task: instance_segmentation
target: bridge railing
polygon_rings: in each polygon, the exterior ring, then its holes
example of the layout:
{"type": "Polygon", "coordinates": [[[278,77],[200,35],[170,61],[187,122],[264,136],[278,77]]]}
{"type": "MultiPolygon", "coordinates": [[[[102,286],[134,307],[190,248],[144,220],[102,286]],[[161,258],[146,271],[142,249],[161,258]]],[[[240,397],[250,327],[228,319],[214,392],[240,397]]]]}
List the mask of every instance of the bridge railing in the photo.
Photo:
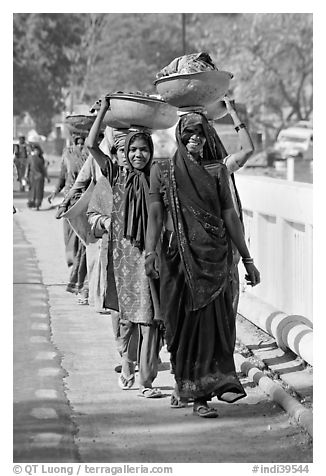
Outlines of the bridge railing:
{"type": "MultiPolygon", "coordinates": [[[[313,195],[312,185],[308,184],[257,176],[249,176],[240,173],[236,175],[236,181],[242,203],[247,242],[251,253],[261,273],[261,284],[255,288],[245,287],[245,293],[254,296],[287,314],[297,314],[305,317],[312,322],[313,316],[312,310],[313,280],[313,252],[312,248],[313,234],[313,211],[312,207],[313,195]]],[[[243,283],[244,270],[240,265],[240,271],[243,283]]]]}

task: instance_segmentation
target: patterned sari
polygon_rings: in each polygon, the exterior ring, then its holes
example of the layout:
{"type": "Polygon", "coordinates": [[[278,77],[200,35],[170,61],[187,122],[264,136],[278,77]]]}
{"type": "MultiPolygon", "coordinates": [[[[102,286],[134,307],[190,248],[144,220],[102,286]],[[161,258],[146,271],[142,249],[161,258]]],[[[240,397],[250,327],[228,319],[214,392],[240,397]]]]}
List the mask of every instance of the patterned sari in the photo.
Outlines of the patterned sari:
{"type": "Polygon", "coordinates": [[[155,175],[165,203],[172,217],[174,231],[166,230],[163,236],[160,275],[161,283],[160,290],[161,310],[164,317],[167,330],[166,337],[176,380],[181,398],[204,398],[209,399],[215,395],[222,400],[232,402],[244,397],[246,394],[236,374],[233,357],[235,341],[235,316],[232,304],[232,277],[230,272],[232,260],[231,244],[222,219],[222,210],[232,208],[233,204],[228,182],[228,172],[222,162],[224,150],[210,133],[206,118],[199,114],[190,114],[180,119],[176,132],[178,149],[171,161],[160,161],[153,168],[151,183],[155,193],[155,175]],[[188,153],[181,140],[183,130],[190,122],[202,124],[207,140],[204,150],[203,162],[215,164],[214,171],[209,172],[188,153]],[[232,392],[233,396],[225,397],[226,392],[232,392]]]}

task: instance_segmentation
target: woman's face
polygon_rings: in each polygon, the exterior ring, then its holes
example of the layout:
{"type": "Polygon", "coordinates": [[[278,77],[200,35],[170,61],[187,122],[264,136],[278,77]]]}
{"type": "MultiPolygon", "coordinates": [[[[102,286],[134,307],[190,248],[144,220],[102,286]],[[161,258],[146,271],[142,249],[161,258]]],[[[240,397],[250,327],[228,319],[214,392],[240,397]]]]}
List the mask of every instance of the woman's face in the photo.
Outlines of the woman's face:
{"type": "Polygon", "coordinates": [[[84,142],[85,142],[84,138],[78,138],[76,142],[76,147],[77,149],[82,150],[83,146],[84,146],[84,142]]]}
{"type": "Polygon", "coordinates": [[[35,156],[39,156],[40,154],[40,150],[36,147],[34,147],[31,151],[31,155],[35,156]]]}
{"type": "Polygon", "coordinates": [[[119,166],[126,167],[128,166],[128,164],[125,156],[124,145],[120,145],[122,146],[118,147],[116,154],[118,163],[119,166]]]}
{"type": "Polygon", "coordinates": [[[147,144],[146,140],[140,137],[136,137],[134,141],[129,146],[128,158],[130,162],[135,169],[142,170],[146,166],[149,161],[151,156],[150,151],[149,145],[147,144]]]}
{"type": "Polygon", "coordinates": [[[202,127],[199,123],[198,125],[189,126],[185,128],[182,134],[182,139],[187,149],[190,154],[195,156],[202,155],[204,146],[206,142],[206,138],[202,127]]]}

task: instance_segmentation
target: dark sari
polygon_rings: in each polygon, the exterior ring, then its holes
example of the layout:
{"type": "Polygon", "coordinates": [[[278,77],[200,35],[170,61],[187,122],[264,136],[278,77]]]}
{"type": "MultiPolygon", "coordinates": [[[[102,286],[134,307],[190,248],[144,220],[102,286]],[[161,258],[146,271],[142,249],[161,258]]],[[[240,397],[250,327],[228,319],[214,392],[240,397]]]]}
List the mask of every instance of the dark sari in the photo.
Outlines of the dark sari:
{"type": "Polygon", "coordinates": [[[157,164],[156,171],[160,178],[164,200],[172,216],[174,231],[166,230],[163,237],[160,274],[161,286],[160,292],[161,310],[165,319],[167,343],[176,380],[181,397],[190,398],[204,397],[208,399],[215,395],[222,400],[233,402],[246,395],[244,390],[236,375],[233,357],[235,342],[235,316],[232,304],[232,282],[231,269],[232,257],[231,242],[227,234],[221,214],[223,209],[232,208],[233,204],[228,182],[228,173],[221,161],[226,154],[222,145],[209,131],[209,126],[205,117],[199,114],[191,114],[180,119],[176,133],[178,149],[171,161],[162,161],[157,164]],[[189,155],[181,139],[183,128],[193,120],[202,125],[207,140],[204,150],[203,163],[215,163],[214,171],[207,172],[204,167],[189,155]],[[233,392],[233,396],[222,396],[227,392],[233,392]]]}
{"type": "Polygon", "coordinates": [[[44,185],[46,173],[45,166],[45,162],[43,156],[39,156],[31,155],[27,161],[27,174],[30,185],[28,196],[28,207],[40,207],[42,203],[44,194],[44,185]]]}

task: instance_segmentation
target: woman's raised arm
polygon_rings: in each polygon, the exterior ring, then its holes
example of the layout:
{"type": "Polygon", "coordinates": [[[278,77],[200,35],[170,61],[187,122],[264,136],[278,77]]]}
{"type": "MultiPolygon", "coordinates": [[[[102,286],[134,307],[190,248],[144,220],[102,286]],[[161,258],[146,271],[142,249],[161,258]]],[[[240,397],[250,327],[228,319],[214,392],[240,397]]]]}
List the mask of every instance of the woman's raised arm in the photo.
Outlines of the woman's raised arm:
{"type": "Polygon", "coordinates": [[[234,125],[239,137],[240,144],[241,150],[230,155],[227,159],[226,165],[231,174],[236,171],[243,166],[254,152],[254,145],[250,136],[245,126],[241,121],[238,116],[236,109],[235,110],[227,95],[223,99],[226,105],[227,110],[233,121],[234,125]]]}
{"type": "Polygon", "coordinates": [[[106,97],[104,95],[100,100],[100,108],[98,112],[95,120],[91,128],[88,136],[85,142],[85,144],[92,155],[102,170],[106,170],[109,158],[111,161],[111,158],[103,152],[100,148],[98,143],[99,141],[98,137],[103,119],[109,107],[109,103],[106,97]]]}

